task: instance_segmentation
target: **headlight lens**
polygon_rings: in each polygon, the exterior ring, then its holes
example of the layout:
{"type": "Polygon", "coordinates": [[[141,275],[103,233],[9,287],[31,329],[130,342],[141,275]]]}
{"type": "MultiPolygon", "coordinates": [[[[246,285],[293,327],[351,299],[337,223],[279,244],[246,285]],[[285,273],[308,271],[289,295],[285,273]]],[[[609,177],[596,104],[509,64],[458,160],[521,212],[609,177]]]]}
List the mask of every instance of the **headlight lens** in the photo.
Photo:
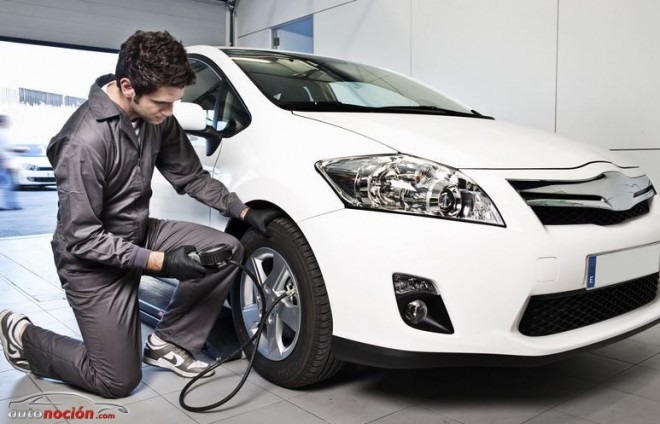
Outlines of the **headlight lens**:
{"type": "Polygon", "coordinates": [[[22,168],[26,170],[34,171],[37,170],[38,167],[36,165],[30,164],[22,164],[22,168]]]}
{"type": "Polygon", "coordinates": [[[351,206],[369,209],[390,211],[469,221],[504,226],[504,222],[491,199],[475,182],[456,169],[426,160],[404,155],[386,155],[382,156],[354,157],[324,160],[316,163],[317,168],[343,200],[351,206]]]}

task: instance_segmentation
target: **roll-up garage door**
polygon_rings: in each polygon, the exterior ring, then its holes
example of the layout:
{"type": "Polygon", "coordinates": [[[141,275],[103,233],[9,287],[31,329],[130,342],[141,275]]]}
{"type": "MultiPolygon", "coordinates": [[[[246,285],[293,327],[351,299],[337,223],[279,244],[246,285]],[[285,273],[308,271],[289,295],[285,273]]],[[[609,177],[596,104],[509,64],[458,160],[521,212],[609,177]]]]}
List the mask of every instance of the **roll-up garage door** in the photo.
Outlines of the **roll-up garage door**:
{"type": "Polygon", "coordinates": [[[221,45],[226,43],[227,14],[224,2],[216,0],[0,0],[0,38],[9,39],[28,40],[45,43],[60,44],[106,49],[118,49],[120,44],[136,30],[167,30],[186,45],[203,44],[221,45]]]}

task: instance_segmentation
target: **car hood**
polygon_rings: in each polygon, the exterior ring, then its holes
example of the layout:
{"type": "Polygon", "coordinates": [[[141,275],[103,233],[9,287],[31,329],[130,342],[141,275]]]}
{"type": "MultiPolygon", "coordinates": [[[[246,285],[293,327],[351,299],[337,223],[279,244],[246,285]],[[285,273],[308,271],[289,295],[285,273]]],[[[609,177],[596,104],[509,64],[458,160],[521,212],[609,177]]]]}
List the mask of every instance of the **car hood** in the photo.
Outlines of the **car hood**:
{"type": "Polygon", "coordinates": [[[632,165],[623,158],[617,157],[606,150],[586,145],[554,134],[531,128],[493,120],[432,115],[376,113],[294,112],[299,116],[337,126],[369,138],[400,152],[428,159],[457,168],[468,169],[488,169],[575,168],[591,162],[606,161],[623,167],[632,165]]]}

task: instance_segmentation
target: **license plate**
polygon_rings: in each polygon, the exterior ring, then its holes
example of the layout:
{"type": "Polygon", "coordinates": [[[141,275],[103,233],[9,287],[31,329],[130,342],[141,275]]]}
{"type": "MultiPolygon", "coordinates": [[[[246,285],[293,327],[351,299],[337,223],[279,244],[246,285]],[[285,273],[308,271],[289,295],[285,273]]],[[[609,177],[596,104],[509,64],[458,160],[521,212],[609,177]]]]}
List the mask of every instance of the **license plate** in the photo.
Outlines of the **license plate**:
{"type": "Polygon", "coordinates": [[[587,256],[586,289],[590,290],[630,280],[658,272],[660,267],[660,243],[647,245],[629,249],[592,255],[587,256]]]}

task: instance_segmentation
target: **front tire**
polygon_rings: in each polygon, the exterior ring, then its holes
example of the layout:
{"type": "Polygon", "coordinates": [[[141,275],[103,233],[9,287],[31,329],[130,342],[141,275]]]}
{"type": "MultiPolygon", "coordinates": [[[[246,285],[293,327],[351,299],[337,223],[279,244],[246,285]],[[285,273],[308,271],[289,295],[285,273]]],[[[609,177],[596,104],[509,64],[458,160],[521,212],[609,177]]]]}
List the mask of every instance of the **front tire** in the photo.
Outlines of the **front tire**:
{"type": "MultiPolygon", "coordinates": [[[[266,293],[266,307],[270,306],[274,299],[288,290],[295,289],[295,294],[282,300],[275,308],[268,319],[261,337],[258,341],[254,367],[262,377],[282,387],[295,388],[317,383],[335,374],[341,367],[341,362],[335,359],[330,348],[332,332],[332,316],[328,297],[319,267],[311,248],[299,228],[289,219],[277,218],[268,225],[272,236],[267,238],[254,230],[248,230],[241,239],[245,252],[245,265],[255,274],[266,293]]],[[[239,341],[242,345],[257,331],[262,301],[252,279],[243,273],[231,294],[232,314],[239,341]]],[[[246,356],[250,356],[256,345],[252,344],[246,348],[246,356]]]]}

